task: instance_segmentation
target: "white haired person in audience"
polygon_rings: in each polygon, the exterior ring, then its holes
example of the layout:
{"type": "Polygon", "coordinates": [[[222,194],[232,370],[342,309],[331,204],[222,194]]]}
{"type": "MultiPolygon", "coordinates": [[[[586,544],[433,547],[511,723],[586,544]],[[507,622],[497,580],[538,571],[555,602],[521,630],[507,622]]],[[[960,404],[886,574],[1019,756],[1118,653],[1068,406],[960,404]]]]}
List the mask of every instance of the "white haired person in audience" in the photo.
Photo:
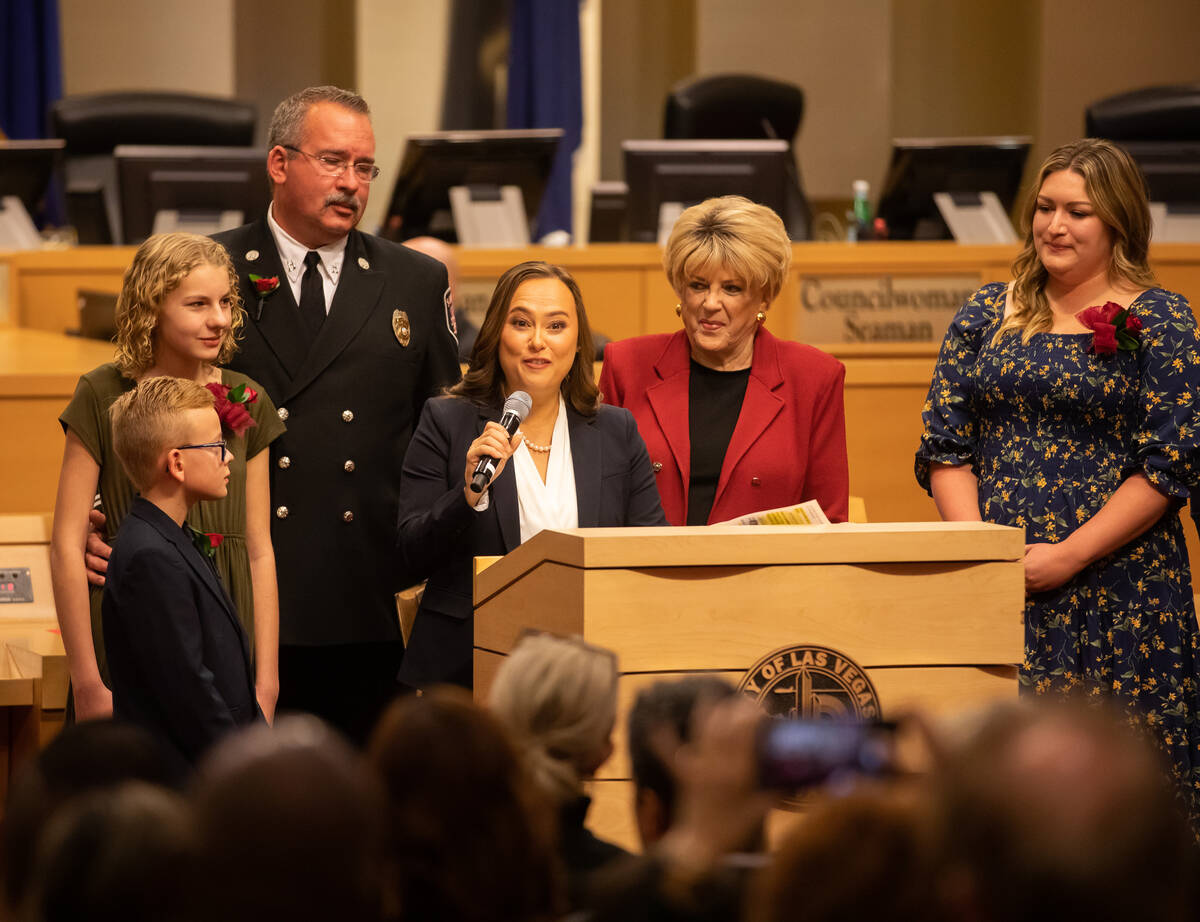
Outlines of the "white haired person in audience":
{"type": "Polygon", "coordinates": [[[580,909],[586,900],[588,875],[626,853],[619,847],[594,836],[584,825],[591,800],[584,792],[582,782],[593,775],[613,752],[611,738],[616,716],[617,696],[617,662],[614,653],[579,640],[546,634],[534,634],[523,638],[499,668],[489,692],[489,706],[510,731],[536,786],[559,812],[559,849],[567,871],[568,899],[572,909],[580,909]]]}

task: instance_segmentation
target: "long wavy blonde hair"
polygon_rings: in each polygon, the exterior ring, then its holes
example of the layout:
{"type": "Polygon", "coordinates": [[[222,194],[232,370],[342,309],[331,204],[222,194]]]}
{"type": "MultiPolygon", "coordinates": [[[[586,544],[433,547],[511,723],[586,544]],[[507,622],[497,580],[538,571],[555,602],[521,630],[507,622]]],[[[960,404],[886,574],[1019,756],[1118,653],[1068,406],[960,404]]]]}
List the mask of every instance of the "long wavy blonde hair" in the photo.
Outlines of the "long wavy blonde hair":
{"type": "Polygon", "coordinates": [[[230,327],[226,332],[217,360],[218,365],[228,362],[236,349],[236,342],[244,323],[245,314],[239,294],[237,274],[228,253],[222,245],[205,236],[187,233],[172,233],[151,236],[138,249],[124,277],[116,308],[116,355],[114,361],[119,371],[128,378],[135,378],[154,364],[154,333],[158,325],[159,311],[166,296],[176,289],[191,272],[201,265],[210,265],[225,270],[228,276],[233,307],[230,327]]]}
{"type": "Polygon", "coordinates": [[[1069,169],[1083,178],[1086,192],[1096,214],[1109,230],[1112,242],[1109,281],[1120,280],[1139,288],[1154,287],[1156,281],[1148,262],[1151,223],[1146,185],[1140,169],[1125,151],[1105,139],[1084,138],[1059,147],[1044,162],[1024,201],[1021,222],[1025,239],[1023,248],[1013,263],[1012,310],[999,327],[993,341],[1011,331],[1021,331],[1025,343],[1036,333],[1049,331],[1053,324],[1052,310],[1045,294],[1048,273],[1038,257],[1034,243],[1032,224],[1038,195],[1049,174],[1069,169]]]}

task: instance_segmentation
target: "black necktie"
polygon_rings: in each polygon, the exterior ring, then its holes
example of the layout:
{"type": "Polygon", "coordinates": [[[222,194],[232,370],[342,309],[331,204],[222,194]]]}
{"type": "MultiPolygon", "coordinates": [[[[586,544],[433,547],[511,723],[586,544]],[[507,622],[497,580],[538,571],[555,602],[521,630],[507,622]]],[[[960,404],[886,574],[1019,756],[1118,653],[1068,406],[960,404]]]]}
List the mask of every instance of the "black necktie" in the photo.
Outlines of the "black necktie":
{"type": "Polygon", "coordinates": [[[311,336],[315,338],[326,317],[324,290],[323,282],[319,271],[320,255],[317,251],[309,251],[304,258],[305,270],[302,280],[299,310],[311,336]]]}

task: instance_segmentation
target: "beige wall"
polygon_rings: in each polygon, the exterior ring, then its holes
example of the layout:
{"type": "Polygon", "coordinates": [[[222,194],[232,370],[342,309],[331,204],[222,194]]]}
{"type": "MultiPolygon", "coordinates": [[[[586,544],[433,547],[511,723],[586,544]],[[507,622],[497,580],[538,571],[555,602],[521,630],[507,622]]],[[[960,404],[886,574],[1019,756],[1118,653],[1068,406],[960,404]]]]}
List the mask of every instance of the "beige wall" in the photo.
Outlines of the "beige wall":
{"type": "Polygon", "coordinates": [[[376,158],[383,172],[373,185],[370,201],[361,226],[364,230],[374,230],[381,222],[391,194],[405,138],[409,134],[438,130],[439,124],[450,8],[449,0],[356,0],[357,88],[371,105],[376,138],[376,158]]]}
{"type": "Polygon", "coordinates": [[[271,115],[279,101],[296,91],[310,85],[331,84],[353,89],[356,77],[355,27],[356,11],[354,4],[336,0],[287,0],[287,16],[281,16],[279,0],[235,0],[235,96],[256,105],[259,114],[257,140],[265,145],[271,115]]]}
{"type": "Polygon", "coordinates": [[[186,91],[223,96],[233,96],[235,81],[234,44],[234,0],[206,0],[202,3],[155,0],[59,0],[64,92],[70,94],[133,89],[186,91]]]}
{"type": "Polygon", "coordinates": [[[602,57],[600,100],[600,178],[610,180],[624,179],[621,144],[624,139],[656,139],[662,137],[663,111],[667,93],[674,84],[696,71],[696,0],[600,0],[601,31],[600,46],[602,57]]]}
{"type": "Polygon", "coordinates": [[[849,197],[852,180],[865,177],[876,188],[885,167],[890,141],[891,3],[866,0],[697,0],[697,73],[749,72],[791,81],[802,87],[806,95],[806,111],[797,148],[801,173],[810,198],[849,197]]]}
{"type": "Polygon", "coordinates": [[[1039,41],[1039,0],[895,0],[892,20],[891,132],[898,137],[961,136],[1033,134],[1037,128],[1039,41]]]}
{"type": "Polygon", "coordinates": [[[1152,85],[1200,81],[1200,53],[1197,49],[1197,38],[1200,34],[1200,3],[1195,0],[1159,0],[1131,5],[1123,0],[1043,0],[1041,8],[1040,88],[1036,146],[1031,157],[1039,163],[1053,148],[1084,134],[1084,111],[1089,104],[1108,95],[1152,85]]]}

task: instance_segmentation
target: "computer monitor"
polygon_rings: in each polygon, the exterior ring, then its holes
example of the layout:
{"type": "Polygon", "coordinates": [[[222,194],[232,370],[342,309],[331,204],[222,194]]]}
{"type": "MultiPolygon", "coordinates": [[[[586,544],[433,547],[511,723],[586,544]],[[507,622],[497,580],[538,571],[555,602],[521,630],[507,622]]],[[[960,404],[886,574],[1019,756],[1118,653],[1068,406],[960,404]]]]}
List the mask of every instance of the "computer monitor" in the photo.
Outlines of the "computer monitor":
{"type": "Polygon", "coordinates": [[[114,151],[121,208],[121,224],[124,244],[137,244],[153,233],[177,230],[208,234],[238,226],[265,214],[270,201],[270,188],[266,173],[266,150],[258,148],[189,146],[152,146],[120,145],[114,151]]]}
{"type": "Polygon", "coordinates": [[[771,208],[782,216],[788,213],[789,160],[793,155],[785,140],[627,140],[623,144],[626,183],[629,187],[627,220],[630,240],[637,242],[655,242],[664,239],[682,209],[716,196],[740,195],[771,208]]]}
{"type": "Polygon", "coordinates": [[[37,140],[0,140],[0,196],[17,196],[31,217],[39,213],[51,178],[60,162],[65,143],[62,139],[41,139],[37,140]]]}
{"type": "Polygon", "coordinates": [[[1137,163],[1145,177],[1151,202],[1164,202],[1168,205],[1200,205],[1200,141],[1116,141],[1137,163]]]}
{"type": "Polygon", "coordinates": [[[947,193],[960,202],[986,192],[994,193],[1005,213],[1012,213],[1032,139],[1024,136],[1003,137],[894,139],[891,161],[882,189],[877,214],[886,221],[889,238],[907,240],[943,240],[953,238],[934,197],[937,193],[947,193]]]}
{"type": "Polygon", "coordinates": [[[1116,142],[1126,150],[1138,164],[1146,180],[1153,224],[1152,239],[1157,242],[1200,242],[1200,140],[1164,141],[1122,141],[1116,142]]]}
{"type": "Polygon", "coordinates": [[[465,187],[486,197],[499,197],[502,187],[514,186],[520,189],[526,220],[530,225],[536,219],[562,134],[562,129],[526,129],[519,130],[445,131],[408,137],[382,232],[384,237],[400,241],[419,236],[432,236],[451,242],[459,242],[459,236],[453,217],[450,192],[452,187],[465,187]]]}

